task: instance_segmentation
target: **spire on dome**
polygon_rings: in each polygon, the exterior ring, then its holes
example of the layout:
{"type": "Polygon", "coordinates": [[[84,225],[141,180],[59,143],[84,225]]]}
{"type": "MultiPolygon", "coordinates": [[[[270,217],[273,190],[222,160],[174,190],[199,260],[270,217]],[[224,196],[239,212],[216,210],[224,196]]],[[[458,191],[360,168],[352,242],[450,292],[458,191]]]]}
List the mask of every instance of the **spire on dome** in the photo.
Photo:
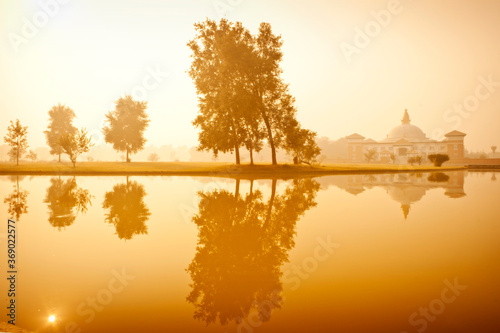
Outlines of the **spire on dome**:
{"type": "Polygon", "coordinates": [[[402,124],[410,124],[411,121],[407,110],[406,108],[405,111],[402,121],[402,124]]]}
{"type": "Polygon", "coordinates": [[[401,206],[405,220],[407,220],[407,216],[409,215],[410,209],[410,205],[408,204],[402,204],[401,206]]]}

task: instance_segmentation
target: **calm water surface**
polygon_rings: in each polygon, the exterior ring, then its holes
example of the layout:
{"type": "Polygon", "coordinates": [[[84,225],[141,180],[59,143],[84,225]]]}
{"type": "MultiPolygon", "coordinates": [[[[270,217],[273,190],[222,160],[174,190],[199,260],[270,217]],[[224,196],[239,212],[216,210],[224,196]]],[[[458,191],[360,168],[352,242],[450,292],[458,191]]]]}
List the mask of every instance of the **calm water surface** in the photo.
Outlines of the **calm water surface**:
{"type": "MultiPolygon", "coordinates": [[[[334,176],[284,181],[177,177],[94,177],[0,176],[1,213],[5,222],[0,233],[1,244],[6,244],[6,219],[11,216],[17,220],[17,325],[37,332],[407,332],[498,332],[500,309],[500,241],[500,174],[489,172],[436,173],[334,176]],[[47,319],[55,315],[54,324],[47,319]]],[[[2,309],[7,307],[7,280],[1,277],[2,309]]],[[[2,245],[2,268],[7,264],[6,245],[2,245]]],[[[6,310],[2,310],[2,321],[7,321],[6,310]]]]}

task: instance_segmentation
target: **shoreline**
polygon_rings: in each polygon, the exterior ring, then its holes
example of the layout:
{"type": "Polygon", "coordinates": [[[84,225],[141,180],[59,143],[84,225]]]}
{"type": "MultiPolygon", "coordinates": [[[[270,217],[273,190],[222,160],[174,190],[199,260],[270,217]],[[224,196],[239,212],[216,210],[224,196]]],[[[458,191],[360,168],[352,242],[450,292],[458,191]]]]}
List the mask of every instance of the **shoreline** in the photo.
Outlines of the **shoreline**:
{"type": "Polygon", "coordinates": [[[137,176],[197,176],[243,178],[247,179],[258,178],[296,178],[348,174],[398,173],[427,172],[436,172],[468,170],[468,166],[448,166],[436,167],[428,165],[420,166],[381,164],[328,164],[317,166],[312,166],[281,164],[275,166],[268,164],[257,164],[252,166],[247,164],[237,165],[232,163],[212,162],[114,162],[78,162],[75,169],[70,162],[34,162],[26,163],[16,166],[11,163],[0,163],[0,175],[59,175],[92,176],[132,175],[137,176]]]}

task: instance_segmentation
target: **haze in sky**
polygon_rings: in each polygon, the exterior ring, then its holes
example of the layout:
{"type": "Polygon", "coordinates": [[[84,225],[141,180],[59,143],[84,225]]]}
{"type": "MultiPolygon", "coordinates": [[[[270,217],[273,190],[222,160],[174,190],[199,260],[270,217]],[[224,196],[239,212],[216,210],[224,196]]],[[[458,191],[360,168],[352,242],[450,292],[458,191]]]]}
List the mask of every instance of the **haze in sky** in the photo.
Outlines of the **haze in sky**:
{"type": "Polygon", "coordinates": [[[106,113],[114,108],[114,101],[126,93],[147,100],[151,123],[145,134],[149,144],[197,145],[197,132],[191,123],[197,113],[197,98],[194,85],[186,72],[191,61],[187,42],[195,36],[193,24],[208,18],[217,20],[222,17],[241,22],[255,34],[261,22],[270,22],[274,32],[282,35],[284,43],[283,75],[296,99],[299,122],[323,136],[336,139],[356,132],[376,140],[384,139],[392,127],[399,125],[404,109],[408,109],[414,124],[420,127],[430,138],[441,139],[443,134],[455,129],[468,134],[465,141],[466,149],[490,151],[490,146],[500,144],[500,2],[493,0],[466,1],[446,0],[393,1],[385,0],[325,0],[321,1],[273,0],[181,0],[171,1],[149,0],[21,0],[0,2],[0,93],[0,136],[5,135],[9,121],[18,118],[29,127],[29,142],[32,147],[44,146],[49,108],[58,103],[67,104],[78,115],[74,125],[89,129],[96,143],[103,143],[102,129],[106,113]]]}

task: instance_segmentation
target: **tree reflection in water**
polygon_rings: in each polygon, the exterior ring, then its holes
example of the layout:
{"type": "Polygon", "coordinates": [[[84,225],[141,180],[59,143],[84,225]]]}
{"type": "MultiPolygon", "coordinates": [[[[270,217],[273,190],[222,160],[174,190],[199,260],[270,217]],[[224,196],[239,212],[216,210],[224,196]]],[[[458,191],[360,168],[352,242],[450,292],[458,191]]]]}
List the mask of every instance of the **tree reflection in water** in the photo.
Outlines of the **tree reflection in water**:
{"type": "Polygon", "coordinates": [[[231,321],[239,322],[249,315],[250,311],[255,310],[262,322],[269,319],[273,310],[280,307],[282,303],[281,265],[288,261],[288,252],[295,246],[296,222],[310,208],[316,206],[315,197],[320,185],[312,179],[297,179],[280,195],[276,194],[277,181],[273,179],[270,198],[266,203],[260,190],[253,192],[253,182],[249,193],[243,197],[239,193],[239,180],[236,181],[236,189],[234,195],[226,190],[216,190],[212,192],[200,192],[199,212],[192,218],[198,229],[198,243],[195,256],[188,268],[192,281],[192,289],[186,300],[195,306],[194,318],[210,324],[218,320],[223,326],[231,321]]]}
{"type": "Polygon", "coordinates": [[[130,240],[135,235],[148,233],[146,224],[151,214],[144,200],[146,193],[143,185],[134,181],[130,182],[127,176],[127,182],[115,185],[113,191],[105,193],[105,198],[103,204],[103,209],[109,209],[105,219],[106,222],[114,225],[116,229],[116,233],[120,239],[130,240]]]}
{"type": "Polygon", "coordinates": [[[19,221],[22,214],[28,213],[27,199],[29,192],[25,190],[21,190],[19,184],[19,176],[13,176],[9,179],[16,182],[13,192],[4,198],[4,203],[7,204],[9,217],[15,220],[15,221],[19,221]]]}
{"type": "Polygon", "coordinates": [[[64,228],[73,224],[78,213],[85,213],[91,203],[93,197],[88,190],[78,187],[77,183],[75,178],[64,180],[60,178],[53,178],[50,180],[51,184],[48,188],[44,202],[48,204],[49,212],[49,222],[53,227],[57,227],[59,229],[64,228]]]}

